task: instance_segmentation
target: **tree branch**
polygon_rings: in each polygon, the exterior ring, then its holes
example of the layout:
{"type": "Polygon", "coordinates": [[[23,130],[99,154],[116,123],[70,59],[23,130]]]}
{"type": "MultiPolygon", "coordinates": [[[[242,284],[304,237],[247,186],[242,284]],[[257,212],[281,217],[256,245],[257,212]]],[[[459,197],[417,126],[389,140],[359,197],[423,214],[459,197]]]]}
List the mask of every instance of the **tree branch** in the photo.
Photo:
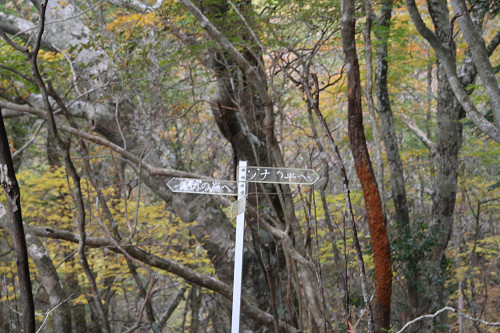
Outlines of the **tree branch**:
{"type": "Polygon", "coordinates": [[[16,50],[23,53],[27,53],[28,51],[28,49],[19,45],[9,38],[6,33],[2,30],[0,30],[0,37],[2,37],[6,43],[16,50]]]}
{"type": "Polygon", "coordinates": [[[208,179],[208,177],[193,173],[172,169],[162,168],[158,168],[151,165],[143,161],[141,162],[140,158],[136,156],[128,151],[113,143],[103,138],[69,127],[64,126],[60,126],[59,129],[65,132],[70,133],[79,137],[98,144],[108,147],[122,156],[126,159],[132,162],[137,165],[141,164],[144,169],[146,170],[152,175],[171,177],[176,177],[197,178],[208,179]]]}
{"type": "Polygon", "coordinates": [[[487,326],[497,327],[500,326],[500,320],[499,320],[495,322],[488,322],[471,316],[457,311],[457,310],[451,307],[447,306],[437,311],[433,314],[429,314],[420,316],[407,323],[398,331],[395,333],[401,333],[405,330],[411,325],[421,320],[428,318],[434,318],[446,311],[449,311],[454,313],[461,317],[468,319],[472,321],[480,323],[487,326]]]}
{"type": "MultiPolygon", "coordinates": [[[[417,30],[432,46],[439,60],[443,65],[450,85],[457,99],[462,106],[466,113],[468,118],[482,131],[492,138],[496,142],[500,143],[500,128],[487,121],[472,102],[460,81],[457,74],[454,59],[451,58],[447,48],[441,44],[434,33],[426,26],[419,13],[416,5],[415,0],[406,0],[407,8],[411,18],[417,30]]],[[[497,122],[497,126],[500,126],[500,122],[497,122]]]]}
{"type": "Polygon", "coordinates": [[[156,1],[156,3],[152,6],[142,2],[135,0],[127,0],[123,1],[117,0],[105,0],[109,3],[113,5],[118,7],[125,8],[141,13],[148,13],[160,7],[163,1],[161,0],[156,1]]]}
{"type": "MultiPolygon", "coordinates": [[[[124,253],[119,249],[122,248],[132,257],[152,267],[158,268],[176,275],[191,283],[214,291],[220,294],[230,301],[232,298],[232,287],[212,277],[197,272],[172,260],[164,258],[148,253],[136,246],[128,244],[122,244],[118,247],[110,240],[106,238],[94,237],[86,237],[86,247],[99,248],[105,247],[116,253],[124,253]]],[[[71,232],[47,227],[28,226],[27,228],[40,237],[44,237],[53,239],[64,240],[74,243],[79,243],[80,236],[71,232]]],[[[273,328],[274,319],[272,315],[257,308],[245,299],[242,299],[242,309],[245,314],[258,322],[273,328]]],[[[290,332],[299,333],[297,329],[281,321],[280,326],[290,332]]]]}
{"type": "Polygon", "coordinates": [[[456,14],[458,15],[464,13],[458,19],[459,26],[471,52],[473,60],[486,93],[490,101],[491,106],[496,125],[500,128],[500,85],[493,69],[485,43],[478,31],[472,20],[464,0],[451,0],[451,4],[456,14]]]}
{"type": "Polygon", "coordinates": [[[241,68],[246,75],[250,78],[250,81],[254,87],[259,93],[260,97],[263,99],[265,104],[270,101],[270,99],[265,88],[266,84],[261,79],[256,70],[240,52],[236,48],[208,19],[191,1],[187,0],[177,0],[192,13],[199,22],[202,28],[205,29],[211,38],[231,55],[231,56],[241,68]]]}
{"type": "Polygon", "coordinates": [[[500,31],[498,31],[494,37],[491,40],[486,49],[489,56],[491,56],[500,43],[500,31]]]}
{"type": "Polygon", "coordinates": [[[400,117],[405,124],[409,127],[422,142],[431,152],[431,153],[434,157],[436,154],[436,146],[418,126],[404,114],[400,114],[400,117]]]}
{"type": "MultiPolygon", "coordinates": [[[[4,69],[5,70],[9,71],[19,76],[25,80],[31,83],[35,86],[36,86],[36,84],[33,79],[14,69],[4,65],[0,64],[0,68],[4,69]]],[[[2,33],[1,31],[0,34],[2,33]]]]}
{"type": "MultiPolygon", "coordinates": [[[[30,21],[4,13],[5,12],[0,12],[0,30],[3,33],[7,33],[12,35],[12,38],[19,37],[24,40],[28,41],[35,37],[33,31],[37,29],[37,26],[30,21]]],[[[44,37],[41,42],[43,47],[51,51],[57,51],[50,42],[44,37]]]]}
{"type": "MultiPolygon", "coordinates": [[[[140,158],[117,145],[101,137],[94,135],[69,127],[63,126],[59,126],[59,129],[63,131],[111,149],[126,159],[137,165],[141,163],[140,158]]],[[[163,168],[158,168],[142,161],[142,167],[152,175],[171,177],[198,178],[208,179],[208,177],[193,173],[173,169],[163,168]]],[[[37,115],[43,119],[47,119],[48,115],[44,110],[26,105],[20,105],[13,103],[0,100],[0,108],[6,108],[15,111],[37,115]]]]}

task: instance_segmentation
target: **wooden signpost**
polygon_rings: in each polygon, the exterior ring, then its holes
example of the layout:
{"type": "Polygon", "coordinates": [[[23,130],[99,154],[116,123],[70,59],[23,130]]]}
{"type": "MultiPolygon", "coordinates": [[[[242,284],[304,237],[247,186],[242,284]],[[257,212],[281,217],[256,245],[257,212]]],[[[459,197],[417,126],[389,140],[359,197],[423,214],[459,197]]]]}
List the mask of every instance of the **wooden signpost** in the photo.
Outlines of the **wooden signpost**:
{"type": "Polygon", "coordinates": [[[233,290],[232,324],[231,333],[239,333],[241,294],[242,270],[244,235],[244,213],[246,208],[247,182],[286,184],[292,184],[313,185],[319,178],[316,172],[310,169],[284,168],[262,167],[247,166],[247,161],[240,161],[238,166],[237,181],[197,179],[185,178],[173,178],[167,182],[167,186],[174,192],[187,193],[238,196],[237,200],[232,204],[231,211],[231,217],[236,216],[235,258],[233,290]]]}

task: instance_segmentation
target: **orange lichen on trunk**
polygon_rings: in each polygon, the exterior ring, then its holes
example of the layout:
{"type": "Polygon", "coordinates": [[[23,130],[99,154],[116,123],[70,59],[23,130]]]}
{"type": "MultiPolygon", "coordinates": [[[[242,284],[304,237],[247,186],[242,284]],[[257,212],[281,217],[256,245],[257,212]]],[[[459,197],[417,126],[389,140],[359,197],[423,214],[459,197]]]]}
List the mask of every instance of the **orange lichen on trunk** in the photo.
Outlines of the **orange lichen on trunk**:
{"type": "Polygon", "coordinates": [[[348,85],[348,125],[349,139],[357,173],[362,189],[365,204],[374,260],[375,272],[375,301],[374,314],[375,332],[381,332],[390,328],[390,307],[392,288],[392,266],[388,236],[381,199],[372,165],[370,159],[364,132],[361,98],[361,87],[358,61],[353,36],[353,31],[349,31],[350,43],[350,47],[345,47],[346,61],[351,64],[347,73],[348,85]]]}
{"type": "Polygon", "coordinates": [[[356,169],[361,185],[366,208],[368,225],[371,238],[372,249],[374,258],[375,274],[375,308],[374,319],[375,323],[383,323],[381,327],[388,328],[390,324],[389,319],[390,306],[392,290],[392,265],[387,230],[385,224],[385,217],[383,212],[381,200],[371,167],[371,163],[363,156],[360,160],[355,162],[356,169]]]}

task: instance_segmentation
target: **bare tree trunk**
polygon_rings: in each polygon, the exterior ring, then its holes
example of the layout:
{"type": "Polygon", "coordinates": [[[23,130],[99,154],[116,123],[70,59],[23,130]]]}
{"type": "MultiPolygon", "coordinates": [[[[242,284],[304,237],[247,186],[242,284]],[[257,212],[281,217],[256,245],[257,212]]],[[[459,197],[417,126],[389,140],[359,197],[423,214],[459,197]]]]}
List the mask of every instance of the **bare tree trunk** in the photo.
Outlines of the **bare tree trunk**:
{"type": "MultiPolygon", "coordinates": [[[[210,3],[202,3],[199,9],[189,0],[179,0],[198,20],[209,36],[218,45],[212,51],[209,67],[214,71],[217,79],[217,93],[214,99],[217,108],[212,109],[222,133],[231,143],[240,159],[246,159],[251,164],[284,167],[283,157],[274,130],[274,101],[268,92],[268,83],[261,55],[262,51],[255,37],[249,38],[248,34],[240,31],[254,33],[250,25],[252,8],[250,1],[240,1],[237,10],[241,16],[241,29],[235,29],[233,20],[228,26],[228,4],[223,1],[214,1],[210,3]],[[234,37],[245,42],[246,46],[241,52],[229,40],[234,37]],[[223,35],[220,31],[224,31],[227,36],[223,35]]],[[[295,290],[297,294],[304,291],[309,307],[306,312],[299,314],[295,312],[289,315],[295,316],[312,317],[315,326],[324,330],[325,322],[319,296],[319,286],[311,264],[306,258],[302,230],[294,214],[293,202],[289,186],[273,186],[278,195],[265,194],[270,199],[266,204],[277,213],[281,230],[287,230],[287,234],[280,233],[280,237],[285,236],[294,242],[281,241],[288,246],[283,248],[283,252],[277,251],[278,255],[290,256],[293,254],[304,261],[296,268],[303,290],[295,290]]],[[[268,291],[260,287],[265,278],[262,268],[266,265],[255,254],[261,250],[256,247],[250,257],[245,254],[245,265],[250,269],[253,295],[261,306],[268,308],[270,299],[268,291]]],[[[249,217],[248,224],[263,220],[259,213],[249,217]]],[[[268,248],[276,248],[276,243],[272,237],[265,237],[268,248]]],[[[278,313],[287,313],[288,309],[286,304],[277,304],[278,313]]],[[[286,277],[287,271],[282,267],[278,267],[281,276],[286,277]]],[[[281,282],[284,290],[286,278],[282,278],[281,282]]],[[[248,202],[253,205],[252,198],[248,202]]],[[[258,188],[261,193],[266,191],[258,188]]],[[[264,230],[265,234],[271,230],[264,230]]],[[[260,242],[254,242],[260,246],[260,242]]]]}
{"type": "Polygon", "coordinates": [[[409,227],[409,217],[402,161],[399,152],[399,148],[395,131],[393,115],[389,96],[388,83],[387,84],[388,68],[387,58],[388,52],[388,40],[393,0],[384,0],[382,3],[381,14],[377,21],[377,25],[386,29],[377,29],[375,34],[377,42],[376,69],[375,81],[378,104],[378,110],[380,118],[382,138],[384,143],[391,174],[391,180],[392,196],[395,208],[395,218],[400,230],[403,230],[409,227]]]}
{"type": "Polygon", "coordinates": [[[471,11],[467,7],[465,0],[450,0],[451,4],[456,15],[459,26],[462,32],[463,36],[467,43],[473,60],[490,103],[495,124],[498,129],[500,126],[500,85],[498,82],[497,74],[490,61],[489,56],[489,52],[482,37],[472,19],[471,11]]]}
{"type": "MultiPolygon", "coordinates": [[[[375,150],[376,176],[380,194],[382,201],[383,212],[386,213],[384,187],[384,165],[382,157],[382,150],[380,140],[381,135],[379,130],[377,118],[375,112],[375,106],[372,93],[373,91],[373,65],[372,44],[371,37],[374,13],[371,4],[370,0],[364,0],[365,6],[365,12],[366,20],[363,34],[365,42],[366,66],[366,98],[369,114],[369,120],[372,132],[375,150]]],[[[378,49],[377,51],[377,60],[378,58],[378,49]]],[[[378,90],[378,84],[377,86],[377,92],[378,90]]]]}
{"type": "MultiPolygon", "coordinates": [[[[71,312],[72,315],[71,328],[70,332],[75,333],[84,333],[88,331],[86,315],[85,314],[85,305],[81,304],[77,305],[73,305],[71,312]]],[[[64,283],[66,294],[73,294],[73,299],[77,298],[82,294],[81,289],[78,282],[77,268],[75,263],[71,263],[72,267],[70,273],[66,274],[64,283]]]]}
{"type": "Polygon", "coordinates": [[[161,332],[168,321],[168,320],[183,298],[185,292],[187,288],[183,286],[177,293],[170,302],[166,310],[163,315],[162,314],[158,322],[159,329],[161,332]]]}
{"type": "Polygon", "coordinates": [[[20,200],[20,192],[15,173],[6,131],[0,109],[0,171],[1,175],[0,182],[3,188],[8,202],[9,220],[12,221],[11,235],[13,240],[16,257],[16,261],[20,290],[20,296],[22,309],[24,332],[30,333],[35,331],[34,305],[31,287],[32,288],[28,263],[28,255],[23,224],[20,200]]]}
{"type": "Polygon", "coordinates": [[[388,236],[385,224],[385,218],[380,195],[368,152],[364,131],[361,101],[361,82],[355,42],[355,13],[354,0],[342,0],[342,8],[341,31],[343,50],[345,55],[348,84],[348,125],[349,137],[356,170],[360,181],[364,197],[375,265],[375,297],[374,320],[376,333],[390,328],[390,316],[392,285],[392,266],[388,236]]]}
{"type": "MultiPolygon", "coordinates": [[[[448,294],[444,285],[445,251],[452,232],[453,220],[453,214],[456,197],[459,162],[458,155],[462,140],[462,125],[460,121],[463,117],[464,113],[451,88],[443,63],[438,59],[437,75],[438,83],[437,123],[436,132],[436,174],[433,191],[432,218],[429,227],[429,236],[432,240],[430,252],[421,264],[421,272],[418,276],[419,287],[424,290],[414,305],[418,310],[419,315],[433,312],[445,305],[448,298],[448,294]]],[[[427,4],[435,29],[437,38],[442,45],[448,45],[450,52],[449,56],[454,60],[456,58],[455,45],[450,35],[450,23],[447,2],[443,0],[429,0],[427,4]]],[[[429,320],[421,323],[418,332],[435,332],[437,320],[429,320]]]]}
{"type": "Polygon", "coordinates": [[[199,313],[201,306],[201,302],[202,296],[200,287],[193,285],[189,294],[190,306],[191,314],[190,331],[192,333],[197,333],[201,326],[200,318],[199,317],[199,313]]]}
{"type": "MultiPolygon", "coordinates": [[[[443,279],[445,251],[452,232],[453,220],[453,214],[456,197],[459,162],[458,155],[461,145],[462,125],[460,121],[461,117],[461,108],[456,101],[447,81],[446,75],[439,64],[438,66],[438,102],[436,136],[437,140],[436,171],[436,178],[434,184],[432,211],[432,218],[429,227],[430,236],[435,237],[430,254],[426,261],[425,266],[424,294],[420,296],[420,314],[430,313],[444,306],[448,297],[443,279]]],[[[420,329],[420,332],[430,332],[434,330],[434,321],[426,321],[420,329]]]]}
{"type": "Polygon", "coordinates": [[[26,232],[26,241],[28,245],[28,251],[37,268],[42,285],[49,296],[49,302],[51,309],[55,309],[53,312],[54,321],[53,322],[53,332],[71,332],[71,311],[69,301],[63,288],[55,267],[40,239],[32,232],[28,229],[26,232]]]}
{"type": "MultiPolygon", "coordinates": [[[[464,87],[457,73],[456,66],[455,47],[452,39],[444,40],[441,35],[446,32],[439,27],[436,27],[436,33],[430,30],[425,24],[421,17],[416,4],[414,0],[406,0],[408,11],[413,22],[416,28],[419,32],[432,46],[442,66],[442,70],[446,72],[447,78],[451,89],[454,93],[457,100],[461,105],[468,118],[481,130],[497,142],[500,143],[500,131],[497,123],[493,124],[483,117],[469,97],[468,92],[464,87]],[[449,45],[450,41],[452,45],[449,45]]],[[[441,8],[433,14],[430,13],[434,23],[441,22],[446,22],[446,27],[450,27],[448,20],[449,13],[445,2],[444,6],[435,0],[434,3],[441,8]]],[[[429,1],[429,9],[432,10],[432,1],[429,1]]],[[[496,95],[492,93],[493,100],[496,100],[496,95]]],[[[447,34],[451,31],[447,29],[447,34]]],[[[488,54],[491,51],[487,49],[488,54]]]]}
{"type": "MultiPolygon", "coordinates": [[[[393,0],[384,0],[381,4],[381,8],[380,15],[377,20],[377,26],[381,28],[375,30],[377,55],[376,56],[376,73],[375,77],[377,98],[378,102],[378,109],[381,125],[381,131],[391,175],[390,179],[391,181],[392,197],[395,211],[395,220],[398,232],[401,235],[410,233],[410,222],[409,211],[406,192],[403,165],[401,158],[394,124],[394,120],[389,93],[388,84],[388,64],[387,60],[388,52],[388,44],[393,4],[393,0]]],[[[418,287],[417,289],[418,282],[415,278],[415,273],[412,269],[416,263],[404,262],[402,275],[405,276],[404,282],[408,293],[410,304],[415,304],[419,301],[418,287]]],[[[410,311],[410,315],[415,315],[414,306],[410,311]]]]}

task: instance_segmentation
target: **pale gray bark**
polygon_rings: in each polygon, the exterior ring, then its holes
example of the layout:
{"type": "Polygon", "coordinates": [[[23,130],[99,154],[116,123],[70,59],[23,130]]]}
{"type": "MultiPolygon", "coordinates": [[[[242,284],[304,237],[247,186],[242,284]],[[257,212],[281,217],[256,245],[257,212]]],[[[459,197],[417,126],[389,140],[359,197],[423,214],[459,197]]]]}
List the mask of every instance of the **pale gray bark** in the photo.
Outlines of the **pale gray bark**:
{"type": "Polygon", "coordinates": [[[152,11],[160,7],[163,2],[163,0],[157,0],[155,4],[153,5],[149,5],[148,3],[135,0],[123,0],[125,1],[117,0],[105,0],[108,2],[118,7],[123,8],[131,9],[132,10],[141,13],[147,13],[152,11]]]}
{"type": "Polygon", "coordinates": [[[49,303],[51,308],[46,310],[56,309],[52,312],[53,320],[53,328],[54,332],[71,332],[71,310],[69,301],[60,281],[59,276],[44,246],[37,236],[28,229],[26,231],[26,240],[28,248],[28,252],[35,264],[42,284],[49,297],[49,303]]]}
{"type": "MultiPolygon", "coordinates": [[[[467,14],[466,22],[462,22],[463,28],[468,31],[464,33],[475,38],[474,42],[483,45],[474,45],[469,38],[469,46],[478,48],[466,53],[464,64],[458,77],[455,62],[455,46],[450,34],[451,30],[447,3],[443,0],[428,0],[429,11],[435,27],[435,33],[426,27],[420,16],[413,0],[407,0],[407,6],[411,17],[420,34],[426,38],[435,51],[438,57],[438,101],[436,139],[436,174],[433,191],[432,219],[429,225],[433,244],[428,255],[423,264],[423,268],[419,278],[425,289],[416,306],[420,315],[434,311],[446,303],[447,295],[442,276],[445,251],[450,237],[453,224],[453,213],[457,189],[458,167],[459,163],[458,154],[461,145],[462,125],[460,121],[464,111],[480,130],[486,133],[495,141],[499,142],[498,120],[494,126],[485,120],[477,111],[468,97],[471,91],[463,88],[475,81],[477,61],[481,62],[483,74],[488,77],[488,56],[497,45],[496,36],[492,40],[490,48],[486,49],[482,40],[467,14]]],[[[495,100],[496,92],[495,88],[498,84],[495,78],[495,84],[486,80],[483,84],[488,92],[492,108],[498,110],[495,100]]],[[[419,332],[433,332],[435,328],[435,320],[427,320],[414,329],[419,332]]],[[[454,7],[457,14],[465,14],[465,8],[456,5],[459,1],[455,1],[454,7]]]]}
{"type": "MultiPolygon", "coordinates": [[[[436,174],[433,186],[432,218],[429,224],[429,235],[433,240],[426,258],[419,264],[421,268],[415,287],[423,288],[424,292],[417,299],[413,299],[413,307],[417,309],[419,315],[435,311],[446,304],[448,296],[444,285],[443,268],[446,247],[450,238],[453,224],[453,215],[456,196],[459,165],[458,155],[462,141],[462,125],[460,121],[464,116],[462,107],[456,100],[449,81],[447,66],[453,65],[453,71],[456,75],[455,64],[455,44],[450,38],[450,25],[449,14],[446,0],[429,0],[427,4],[436,32],[436,38],[441,45],[448,45],[447,65],[443,61],[442,57],[438,57],[437,77],[438,81],[438,91],[436,139],[436,174]]],[[[436,322],[431,320],[420,323],[420,327],[416,328],[420,332],[433,332],[436,328],[436,322]]]]}
{"type": "MultiPolygon", "coordinates": [[[[158,268],[174,274],[183,278],[190,283],[213,290],[229,300],[233,299],[231,286],[211,276],[202,274],[180,264],[173,260],[166,258],[162,258],[146,252],[137,247],[126,244],[122,244],[117,248],[115,243],[109,239],[98,237],[87,237],[86,242],[86,247],[106,247],[115,252],[122,253],[121,248],[125,249],[130,256],[152,267],[158,268]]],[[[244,297],[242,300],[242,312],[262,325],[273,327],[274,321],[273,316],[268,313],[257,308],[244,297]]],[[[27,227],[32,230],[35,234],[41,237],[65,240],[74,243],[79,243],[80,236],[71,232],[49,228],[32,226],[34,227],[27,227]]],[[[298,330],[289,325],[280,321],[280,326],[288,332],[298,332],[298,330]]]]}
{"type": "Polygon", "coordinates": [[[467,92],[462,85],[456,71],[455,60],[450,49],[446,45],[441,43],[434,33],[426,26],[419,13],[415,0],[406,0],[407,7],[411,18],[417,30],[431,45],[435,51],[446,72],[449,84],[455,95],[455,96],[463,108],[468,118],[482,131],[498,143],[500,143],[500,128],[500,124],[493,125],[484,118],[470,99],[467,92]]]}
{"type": "Polygon", "coordinates": [[[395,208],[395,220],[401,230],[406,230],[409,226],[409,216],[404,177],[403,166],[399,151],[399,146],[394,125],[394,120],[391,105],[388,86],[388,65],[387,61],[388,51],[388,41],[390,24],[392,9],[392,0],[387,0],[382,2],[381,13],[377,23],[380,28],[375,35],[377,40],[376,47],[377,52],[376,59],[375,83],[378,103],[377,111],[379,113],[382,138],[384,143],[391,174],[391,181],[392,197],[395,208]]]}
{"type": "Polygon", "coordinates": [[[450,0],[455,14],[459,16],[457,19],[462,33],[468,45],[472,55],[473,60],[486,93],[489,99],[496,126],[500,129],[500,85],[499,83],[492,65],[489,59],[489,55],[484,41],[479,31],[472,21],[469,11],[464,0],[450,0]]]}
{"type": "Polygon", "coordinates": [[[401,119],[414,133],[430,151],[432,157],[436,155],[436,145],[430,139],[424,131],[414,122],[408,117],[404,114],[400,114],[399,116],[401,119]]]}
{"type": "MultiPolygon", "coordinates": [[[[75,129],[57,126],[67,132],[110,147],[121,154],[137,171],[140,163],[144,183],[166,202],[168,206],[186,222],[197,221],[190,231],[200,240],[214,262],[218,277],[225,282],[232,282],[233,227],[221,210],[218,203],[208,196],[174,195],[164,185],[170,176],[200,177],[194,173],[168,168],[168,162],[161,168],[155,166],[170,153],[161,142],[155,150],[149,149],[142,163],[138,156],[149,140],[156,143],[146,130],[142,138],[129,135],[127,124],[133,112],[126,112],[135,107],[127,103],[127,96],[113,96],[112,103],[95,103],[87,101],[99,98],[110,92],[107,84],[113,76],[113,65],[100,49],[90,50],[83,49],[71,63],[74,71],[74,77],[81,93],[78,100],[68,103],[68,108],[73,115],[86,119],[97,133],[106,138],[82,133],[75,129]],[[117,122],[125,128],[116,131],[117,122]],[[120,114],[115,114],[115,107],[120,110],[120,114]]],[[[245,80],[245,84],[232,91],[229,84],[219,85],[220,101],[222,106],[235,106],[245,111],[230,114],[224,119],[230,123],[230,137],[238,141],[240,158],[259,163],[283,166],[283,158],[274,131],[273,101],[267,90],[266,76],[259,63],[253,62],[251,53],[241,54],[206,18],[200,21],[224,51],[218,51],[219,59],[225,61],[229,59],[231,68],[239,67],[237,80],[245,80]],[[245,117],[259,119],[259,123],[247,122],[245,117]],[[255,92],[259,98],[252,98],[255,92]]],[[[306,294],[310,302],[313,317],[320,327],[324,325],[318,293],[319,287],[313,268],[304,256],[304,243],[299,225],[293,213],[293,203],[287,187],[277,188],[285,194],[281,203],[276,199],[272,204],[280,214],[284,215],[283,227],[293,225],[293,234],[281,234],[291,247],[287,250],[302,261],[298,266],[306,294]]],[[[88,42],[90,37],[77,9],[71,3],[65,11],[56,11],[57,1],[50,0],[47,10],[49,24],[45,36],[61,50],[88,42]],[[59,31],[65,31],[65,38],[60,38],[59,31]]],[[[245,251],[245,265],[248,269],[247,289],[250,297],[258,304],[269,304],[266,282],[259,257],[252,247],[248,246],[245,251]]],[[[31,99],[36,107],[5,104],[11,110],[33,113],[45,119],[48,115],[46,108],[41,105],[51,98],[32,95],[31,99]]],[[[148,11],[139,5],[132,10],[148,11]]],[[[234,78],[220,77],[227,83],[234,78]]],[[[257,222],[257,214],[250,218],[257,222]]],[[[228,137],[227,132],[221,127],[221,131],[228,137]]],[[[114,0],[113,4],[123,4],[114,0]]],[[[274,242],[270,236],[270,243],[274,242]]]]}
{"type": "MultiPolygon", "coordinates": [[[[0,11],[0,32],[4,32],[12,35],[20,37],[26,41],[26,43],[32,43],[35,37],[37,26],[30,21],[0,11]]],[[[43,37],[42,40],[42,45],[48,49],[55,51],[55,47],[52,42],[49,38],[43,37]]]]}
{"type": "MultiPolygon", "coordinates": [[[[208,15],[212,13],[215,19],[222,19],[226,9],[224,2],[216,2],[203,8],[208,10],[207,16],[189,0],[178,0],[181,4],[193,14],[212,40],[221,48],[211,59],[218,65],[213,68],[219,79],[218,94],[218,100],[221,104],[219,112],[226,107],[230,110],[235,106],[240,110],[239,114],[231,111],[226,112],[225,126],[220,124],[221,130],[229,140],[249,141],[249,145],[240,144],[238,153],[241,157],[258,163],[284,167],[283,157],[274,132],[274,101],[268,90],[267,78],[259,56],[260,50],[253,53],[252,41],[247,44],[248,52],[238,50],[222,32],[221,28],[211,21],[208,15]],[[231,78],[236,82],[244,82],[245,86],[235,90],[231,78]],[[227,77],[228,72],[237,70],[240,76],[236,78],[227,77]],[[245,117],[256,122],[255,127],[244,126],[252,122],[245,122],[245,117]],[[248,95],[243,94],[247,89],[251,90],[248,95]]],[[[284,254],[290,256],[295,262],[308,304],[314,325],[321,330],[325,325],[322,308],[320,304],[318,292],[320,288],[311,263],[305,259],[304,241],[301,229],[294,214],[293,202],[287,186],[282,186],[276,190],[283,192],[280,204],[276,202],[274,206],[279,213],[283,215],[284,225],[289,226],[295,243],[292,247],[286,246],[292,243],[282,239],[284,254]]],[[[282,237],[290,237],[284,233],[277,233],[282,237]]]]}

